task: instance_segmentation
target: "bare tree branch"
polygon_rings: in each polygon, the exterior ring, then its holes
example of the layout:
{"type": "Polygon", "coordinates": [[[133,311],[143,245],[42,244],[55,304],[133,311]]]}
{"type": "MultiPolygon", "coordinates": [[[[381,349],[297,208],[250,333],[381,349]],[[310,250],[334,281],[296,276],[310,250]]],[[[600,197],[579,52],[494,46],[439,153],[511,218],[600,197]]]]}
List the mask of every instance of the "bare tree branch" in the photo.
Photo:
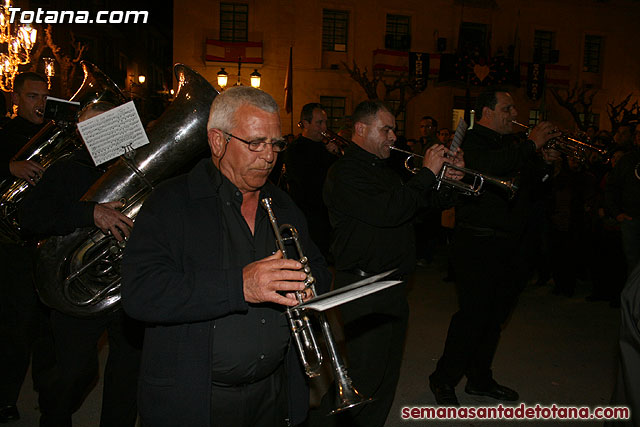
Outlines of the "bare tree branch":
{"type": "Polygon", "coordinates": [[[640,106],[637,100],[629,107],[627,107],[633,94],[631,93],[615,106],[613,101],[607,104],[607,111],[613,132],[615,133],[619,127],[629,125],[634,125],[640,122],[640,106]]]}
{"type": "Polygon", "coordinates": [[[390,107],[395,117],[404,112],[409,101],[423,91],[424,87],[419,84],[415,78],[409,77],[407,73],[402,73],[394,77],[394,80],[390,80],[390,76],[386,76],[389,80],[385,80],[383,72],[378,71],[374,71],[373,77],[369,78],[367,68],[362,72],[354,60],[352,69],[344,61],[343,64],[348,71],[352,79],[358,83],[363,89],[370,100],[378,100],[379,96],[377,90],[379,83],[383,83],[385,90],[384,101],[394,101],[390,107]],[[398,97],[393,93],[399,91],[398,97]]]}
{"type": "Polygon", "coordinates": [[[352,79],[356,81],[363,89],[367,95],[368,99],[373,100],[379,99],[377,93],[377,86],[381,79],[380,73],[374,72],[374,76],[371,78],[368,77],[368,71],[366,67],[362,73],[354,59],[353,64],[353,68],[349,68],[349,67],[344,61],[342,63],[348,71],[352,79]]]}
{"type": "Polygon", "coordinates": [[[579,87],[576,85],[568,89],[562,89],[550,88],[551,93],[558,104],[570,112],[575,122],[580,130],[585,131],[588,126],[591,123],[593,99],[599,90],[584,86],[579,87]],[[580,114],[584,114],[584,119],[581,121],[580,114]]]}

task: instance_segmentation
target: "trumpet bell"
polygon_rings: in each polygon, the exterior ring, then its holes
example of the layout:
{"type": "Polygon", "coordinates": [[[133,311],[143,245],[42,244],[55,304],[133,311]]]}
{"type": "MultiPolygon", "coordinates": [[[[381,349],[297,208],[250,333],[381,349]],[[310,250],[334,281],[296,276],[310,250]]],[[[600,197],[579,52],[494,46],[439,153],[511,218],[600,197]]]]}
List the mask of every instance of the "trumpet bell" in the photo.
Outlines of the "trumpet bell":
{"type": "MultiPolygon", "coordinates": [[[[327,348],[337,390],[336,400],[334,408],[328,415],[334,414],[370,401],[372,400],[363,398],[354,387],[339,353],[328,321],[324,313],[320,313],[317,317],[320,324],[324,340],[327,348]]],[[[302,363],[306,373],[310,378],[319,375],[323,357],[311,325],[310,320],[304,310],[293,307],[286,310],[287,317],[289,321],[291,331],[302,363]]],[[[261,204],[267,212],[275,236],[277,248],[282,251],[284,258],[289,258],[284,242],[294,242],[298,261],[302,264],[303,270],[307,275],[305,282],[305,289],[310,289],[312,293],[312,298],[316,297],[315,282],[308,263],[308,259],[304,254],[297,230],[294,226],[287,224],[279,226],[272,208],[271,198],[266,197],[261,200],[261,204]]],[[[296,296],[300,304],[303,302],[302,291],[297,291],[296,296]]]]}
{"type": "Polygon", "coordinates": [[[460,167],[449,163],[444,163],[443,167],[437,177],[438,183],[435,189],[439,189],[442,184],[459,190],[462,194],[476,196],[480,195],[484,189],[484,184],[489,184],[503,190],[509,199],[514,198],[517,193],[519,185],[519,175],[509,180],[494,177],[466,168],[460,167]],[[464,177],[460,180],[450,179],[446,177],[447,171],[451,169],[464,173],[464,177]]]}

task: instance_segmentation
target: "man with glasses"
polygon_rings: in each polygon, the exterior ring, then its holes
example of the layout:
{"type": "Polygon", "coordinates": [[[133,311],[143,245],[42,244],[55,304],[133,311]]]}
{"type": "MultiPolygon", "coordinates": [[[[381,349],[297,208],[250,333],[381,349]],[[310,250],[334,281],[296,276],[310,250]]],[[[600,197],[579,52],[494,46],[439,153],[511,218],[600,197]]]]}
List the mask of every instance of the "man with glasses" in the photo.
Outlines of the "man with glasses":
{"type": "Polygon", "coordinates": [[[423,151],[432,146],[440,143],[438,136],[438,124],[437,120],[430,116],[423,116],[420,121],[419,124],[420,133],[421,135],[419,140],[423,151]]]}
{"type": "Polygon", "coordinates": [[[282,138],[278,106],[271,96],[257,89],[239,86],[231,88],[218,95],[212,104],[207,129],[211,158],[201,160],[190,173],[167,181],[156,188],[145,202],[137,218],[122,264],[122,305],[130,315],[147,323],[141,368],[139,405],[142,424],[154,426],[282,426],[300,424],[306,417],[309,395],[296,351],[290,344],[290,331],[283,310],[298,303],[293,292],[303,290],[306,276],[297,260],[285,259],[277,249],[272,228],[261,200],[270,196],[278,223],[296,226],[320,293],[329,288],[330,276],[320,252],[310,239],[303,214],[285,193],[267,181],[278,155],[287,146],[282,138]]]}

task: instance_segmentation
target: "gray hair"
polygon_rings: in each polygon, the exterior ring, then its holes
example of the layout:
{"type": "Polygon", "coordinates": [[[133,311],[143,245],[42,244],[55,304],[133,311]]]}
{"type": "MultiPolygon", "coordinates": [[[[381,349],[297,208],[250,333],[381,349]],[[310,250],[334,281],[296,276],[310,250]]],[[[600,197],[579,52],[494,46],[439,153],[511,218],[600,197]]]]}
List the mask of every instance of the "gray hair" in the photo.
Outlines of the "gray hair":
{"type": "Polygon", "coordinates": [[[279,113],[278,103],[267,93],[261,90],[247,86],[234,86],[224,91],[216,96],[211,106],[207,128],[207,130],[214,129],[219,129],[226,132],[230,132],[237,124],[235,121],[235,114],[239,108],[245,105],[251,105],[259,109],[269,113],[279,113]]]}

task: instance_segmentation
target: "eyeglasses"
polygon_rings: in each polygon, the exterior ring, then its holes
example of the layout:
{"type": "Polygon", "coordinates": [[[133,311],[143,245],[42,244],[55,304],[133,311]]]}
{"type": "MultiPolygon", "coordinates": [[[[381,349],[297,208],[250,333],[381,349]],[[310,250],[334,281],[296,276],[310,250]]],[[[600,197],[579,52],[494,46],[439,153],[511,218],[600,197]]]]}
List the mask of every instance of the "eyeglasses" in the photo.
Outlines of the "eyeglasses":
{"type": "Polygon", "coordinates": [[[223,134],[227,135],[227,143],[232,137],[248,145],[249,150],[255,152],[262,152],[269,143],[272,147],[272,151],[277,153],[282,152],[287,146],[287,141],[283,139],[277,139],[267,143],[266,138],[261,138],[251,141],[247,141],[232,134],[226,131],[222,131],[223,134]]]}

